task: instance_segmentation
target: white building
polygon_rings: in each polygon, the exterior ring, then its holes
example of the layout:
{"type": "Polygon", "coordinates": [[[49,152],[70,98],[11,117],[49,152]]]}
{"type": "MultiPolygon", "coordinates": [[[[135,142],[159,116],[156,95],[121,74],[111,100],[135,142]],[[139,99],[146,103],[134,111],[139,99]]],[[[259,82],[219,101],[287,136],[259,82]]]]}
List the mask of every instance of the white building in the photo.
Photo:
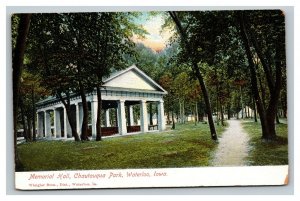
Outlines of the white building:
{"type": "MultiPolygon", "coordinates": [[[[163,99],[163,95],[168,94],[165,90],[148,76],[134,65],[126,69],[115,73],[108,78],[104,80],[103,88],[101,88],[102,102],[102,108],[105,112],[105,124],[102,130],[102,136],[112,135],[117,134],[121,135],[132,132],[147,132],[150,130],[157,130],[161,131],[165,129],[164,104],[163,99]],[[157,116],[156,125],[149,125],[147,106],[149,103],[157,105],[157,116]],[[133,106],[135,105],[139,107],[140,118],[139,125],[134,125],[133,114],[133,106]],[[114,109],[116,118],[115,125],[110,125],[110,120],[112,112],[109,111],[114,109]]],[[[55,97],[50,97],[37,103],[37,133],[38,137],[57,138],[68,138],[73,137],[66,113],[66,109],[59,99],[55,97]],[[50,120],[53,115],[54,121],[50,120]]],[[[78,133],[80,135],[83,116],[83,110],[80,96],[77,94],[73,94],[71,98],[71,106],[72,114],[76,116],[76,128],[78,133]]],[[[96,91],[92,91],[94,92],[87,94],[87,99],[89,108],[91,115],[91,134],[94,139],[96,136],[96,127],[97,109],[98,103],[96,91]]]]}
{"type": "Polygon", "coordinates": [[[247,106],[243,107],[238,113],[238,118],[247,118],[245,117],[250,118],[251,116],[251,119],[254,115],[254,110],[251,109],[251,107],[247,106]]]}

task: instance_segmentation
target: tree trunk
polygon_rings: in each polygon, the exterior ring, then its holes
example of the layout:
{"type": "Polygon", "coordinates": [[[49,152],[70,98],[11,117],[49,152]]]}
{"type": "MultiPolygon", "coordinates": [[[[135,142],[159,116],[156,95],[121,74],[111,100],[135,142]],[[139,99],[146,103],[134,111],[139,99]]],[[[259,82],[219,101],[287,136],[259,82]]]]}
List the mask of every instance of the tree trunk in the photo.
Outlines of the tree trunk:
{"type": "MultiPolygon", "coordinates": [[[[77,132],[76,128],[76,124],[74,120],[74,118],[71,112],[71,107],[69,104],[68,106],[64,106],[66,107],[67,117],[71,128],[72,134],[73,138],[74,136],[75,141],[80,141],[80,139],[77,132]]],[[[67,135],[67,134],[68,133],[64,134],[67,135]]]]}
{"type": "Polygon", "coordinates": [[[287,118],[287,98],[288,97],[284,96],[283,97],[281,100],[282,107],[283,113],[283,118],[287,118]]]}
{"type": "Polygon", "coordinates": [[[170,112],[168,110],[167,115],[167,125],[170,125],[170,112]]]}
{"type": "Polygon", "coordinates": [[[217,122],[218,127],[219,125],[219,119],[220,121],[219,112],[219,101],[220,103],[219,97],[219,93],[220,95],[219,90],[219,83],[217,75],[216,68],[214,68],[215,75],[217,84],[216,85],[216,106],[217,122]]]}
{"type": "Polygon", "coordinates": [[[127,121],[126,122],[127,124],[125,125],[130,126],[131,125],[130,116],[129,106],[126,107],[125,105],[125,109],[126,113],[125,111],[126,119],[127,121]]]}
{"type": "Polygon", "coordinates": [[[20,78],[22,71],[24,56],[25,51],[26,47],[26,39],[28,34],[30,22],[31,14],[20,14],[20,20],[18,30],[18,34],[16,42],[16,46],[13,51],[13,59],[12,63],[13,73],[13,113],[14,135],[14,143],[15,165],[15,170],[17,171],[22,169],[23,168],[21,162],[20,162],[17,150],[17,117],[19,105],[18,100],[19,102],[19,92],[20,78]]]}
{"type": "MultiPolygon", "coordinates": [[[[250,75],[251,81],[251,86],[252,92],[254,96],[261,122],[262,130],[262,138],[265,139],[269,139],[270,137],[270,132],[269,128],[274,125],[274,120],[273,118],[273,123],[270,124],[272,125],[268,125],[268,121],[267,119],[265,110],[259,94],[259,92],[257,84],[257,76],[255,66],[254,66],[252,54],[250,49],[249,40],[247,35],[247,31],[245,29],[244,21],[244,17],[242,11],[239,11],[239,15],[238,19],[240,24],[240,31],[242,40],[245,47],[247,59],[248,59],[248,64],[250,68],[250,72],[251,76],[250,75]]],[[[274,130],[275,132],[275,128],[274,126],[274,130]]]]}
{"type": "Polygon", "coordinates": [[[20,104],[19,104],[20,106],[21,116],[23,128],[23,135],[26,141],[28,141],[28,132],[26,122],[24,107],[23,101],[21,97],[20,98],[20,104]]]}
{"type": "Polygon", "coordinates": [[[196,69],[198,69],[197,72],[198,76],[197,77],[201,87],[201,91],[202,91],[205,103],[207,114],[209,125],[210,126],[211,138],[214,140],[218,140],[217,135],[214,124],[212,116],[211,105],[210,106],[209,96],[204,82],[203,78],[200,73],[199,68],[196,69]]]}
{"type": "Polygon", "coordinates": [[[253,101],[254,113],[254,121],[257,122],[257,116],[256,105],[255,100],[253,97],[253,101]]]}
{"type": "Polygon", "coordinates": [[[248,107],[247,110],[248,108],[247,114],[247,118],[250,118],[250,109],[248,105],[248,107]]]}
{"type": "MultiPolygon", "coordinates": [[[[196,103],[195,105],[195,109],[193,113],[195,114],[193,114],[194,118],[194,122],[195,126],[197,125],[197,121],[196,108],[196,103]]],[[[192,111],[193,111],[193,110],[192,109],[192,111]]]]}
{"type": "Polygon", "coordinates": [[[216,92],[217,90],[216,97],[216,110],[217,118],[216,119],[218,127],[219,125],[219,104],[218,91],[218,87],[216,87],[216,92]]]}
{"type": "Polygon", "coordinates": [[[174,111],[172,109],[172,129],[175,129],[175,124],[174,111]]]}
{"type": "Polygon", "coordinates": [[[115,112],[115,123],[116,121],[115,125],[117,128],[119,124],[118,119],[118,111],[116,107],[115,112]]]}
{"type": "Polygon", "coordinates": [[[230,111],[230,103],[228,103],[227,106],[227,119],[230,120],[230,114],[231,116],[230,111]]]}
{"type": "Polygon", "coordinates": [[[195,106],[195,121],[198,122],[199,122],[198,108],[198,104],[196,101],[195,106]]]}
{"type": "Polygon", "coordinates": [[[101,116],[102,103],[102,99],[100,87],[96,87],[97,91],[98,106],[97,111],[97,115],[96,130],[97,130],[96,141],[101,141],[102,139],[101,126],[102,114],[101,116]]]}
{"type": "MultiPolygon", "coordinates": [[[[217,140],[217,135],[214,124],[212,116],[211,106],[208,93],[202,76],[199,69],[197,62],[191,57],[192,61],[192,67],[195,74],[199,82],[201,90],[203,94],[204,99],[207,113],[208,117],[209,126],[210,126],[211,137],[213,140],[217,140]]],[[[178,30],[185,45],[186,50],[189,52],[193,52],[193,50],[187,40],[187,37],[185,32],[181,24],[175,11],[169,11],[169,13],[174,22],[175,23],[178,30]]]]}
{"type": "Polygon", "coordinates": [[[87,141],[89,140],[88,135],[88,114],[89,116],[88,107],[88,103],[87,103],[85,91],[81,83],[79,83],[80,91],[80,95],[82,100],[83,114],[82,128],[81,133],[81,140],[83,141],[87,141]]]}
{"type": "Polygon", "coordinates": [[[279,124],[281,123],[279,119],[278,113],[276,113],[276,123],[279,124]]]}
{"type": "MultiPolygon", "coordinates": [[[[70,98],[71,97],[67,96],[67,101],[65,101],[65,100],[60,93],[57,93],[58,96],[60,100],[63,104],[66,109],[67,117],[71,128],[72,134],[73,138],[74,136],[75,141],[80,141],[80,139],[76,129],[76,124],[74,120],[74,119],[71,118],[73,117],[71,111],[70,98]]],[[[67,134],[68,133],[64,133],[65,137],[67,134]]]]}
{"type": "Polygon", "coordinates": [[[258,73],[258,77],[259,85],[261,90],[262,100],[263,105],[266,105],[266,91],[264,86],[263,85],[261,76],[258,72],[257,75],[258,73]]]}
{"type": "MultiPolygon", "coordinates": [[[[249,31],[249,37],[245,34],[249,42],[249,38],[254,46],[256,52],[262,64],[264,71],[264,77],[266,78],[270,95],[270,99],[268,105],[268,107],[265,112],[266,118],[267,133],[263,134],[263,138],[267,140],[272,140],[276,138],[275,123],[276,116],[277,110],[282,84],[282,66],[281,62],[284,62],[285,60],[283,56],[285,55],[285,46],[284,48],[285,40],[285,34],[283,30],[278,21],[275,21],[275,28],[279,35],[276,39],[275,46],[275,57],[274,55],[275,61],[275,79],[273,79],[271,69],[269,65],[268,58],[267,56],[263,54],[260,47],[257,42],[257,38],[254,34],[254,32],[249,31]]],[[[248,19],[243,17],[242,15],[244,30],[246,34],[247,25],[249,28],[248,19]]],[[[258,111],[260,110],[258,104],[258,111]]],[[[250,28],[247,29],[250,30],[250,28]]]]}
{"type": "Polygon", "coordinates": [[[221,106],[220,105],[221,115],[221,125],[224,126],[225,126],[224,121],[223,107],[221,106]]]}
{"type": "Polygon", "coordinates": [[[180,119],[180,123],[183,123],[182,118],[182,106],[180,100],[179,102],[179,113],[180,119]]]}
{"type": "Polygon", "coordinates": [[[32,141],[32,124],[30,116],[27,116],[26,120],[27,118],[27,129],[28,129],[27,133],[28,141],[32,141]]]}
{"type": "Polygon", "coordinates": [[[152,103],[149,103],[149,114],[150,118],[149,116],[150,120],[150,125],[153,125],[153,118],[152,107],[152,103]]]}
{"type": "Polygon", "coordinates": [[[231,111],[230,110],[231,106],[231,102],[230,98],[231,96],[229,82],[226,82],[226,88],[227,94],[229,98],[229,101],[227,103],[227,108],[226,106],[227,114],[227,119],[230,120],[231,116],[231,111]]]}
{"type": "Polygon", "coordinates": [[[272,140],[276,138],[275,121],[276,116],[277,112],[280,94],[281,90],[282,82],[282,67],[281,62],[283,59],[281,56],[280,51],[285,51],[284,48],[280,47],[280,42],[278,42],[277,44],[276,42],[276,47],[275,58],[278,58],[275,60],[276,72],[275,70],[276,76],[276,80],[275,84],[274,89],[273,91],[270,91],[270,95],[271,95],[269,103],[267,110],[267,122],[269,126],[269,130],[270,132],[268,136],[267,137],[268,140],[272,140]]]}
{"type": "Polygon", "coordinates": [[[185,114],[184,101],[182,101],[182,120],[185,125],[185,114]]]}
{"type": "Polygon", "coordinates": [[[238,98],[238,101],[236,101],[237,108],[236,113],[237,117],[235,118],[239,119],[239,113],[240,105],[240,101],[238,98]]]}
{"type": "Polygon", "coordinates": [[[242,117],[241,117],[243,120],[244,116],[244,110],[243,99],[242,90],[242,86],[240,86],[240,96],[241,102],[241,106],[242,110],[241,108],[242,115],[241,113],[242,117]]]}

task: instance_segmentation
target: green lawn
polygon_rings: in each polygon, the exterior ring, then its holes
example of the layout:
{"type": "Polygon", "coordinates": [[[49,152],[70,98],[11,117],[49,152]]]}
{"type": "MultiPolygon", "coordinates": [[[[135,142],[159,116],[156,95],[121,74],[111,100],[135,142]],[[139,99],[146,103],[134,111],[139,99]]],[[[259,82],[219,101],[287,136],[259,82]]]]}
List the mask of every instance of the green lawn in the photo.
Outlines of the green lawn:
{"type": "MultiPolygon", "coordinates": [[[[58,170],[111,169],[126,168],[154,168],[175,167],[208,166],[213,152],[218,145],[210,139],[209,125],[200,123],[196,126],[192,123],[186,124],[177,125],[176,130],[170,130],[158,133],[151,133],[110,138],[107,138],[100,142],[92,141],[88,142],[60,141],[41,141],[21,144],[17,146],[20,159],[25,171],[58,170]]],[[[216,125],[218,134],[223,132],[224,128],[216,125]]]]}
{"type": "Polygon", "coordinates": [[[280,124],[276,126],[277,140],[272,142],[266,142],[261,139],[261,128],[260,123],[250,122],[243,122],[243,126],[250,137],[250,150],[248,160],[251,163],[248,165],[284,165],[288,164],[288,135],[287,124],[280,124]]]}

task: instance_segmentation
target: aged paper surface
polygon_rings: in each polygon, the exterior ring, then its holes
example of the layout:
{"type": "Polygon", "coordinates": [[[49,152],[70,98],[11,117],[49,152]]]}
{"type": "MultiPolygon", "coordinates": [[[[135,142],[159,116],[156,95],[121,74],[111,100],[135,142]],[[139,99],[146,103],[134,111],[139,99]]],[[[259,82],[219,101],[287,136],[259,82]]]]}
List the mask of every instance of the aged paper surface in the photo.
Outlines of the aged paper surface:
{"type": "MultiPolygon", "coordinates": [[[[281,165],[249,165],[247,157],[251,151],[250,145],[250,139],[242,127],[239,119],[246,119],[249,123],[257,114],[254,103],[253,108],[245,104],[252,104],[251,100],[247,103],[243,102],[243,96],[238,95],[245,90],[248,77],[233,80],[235,87],[238,103],[231,117],[238,120],[233,120],[219,111],[212,114],[213,124],[218,125],[226,119],[229,125],[227,129],[219,139],[214,155],[208,164],[183,167],[177,164],[179,168],[174,168],[172,156],[175,162],[178,157],[186,158],[194,152],[189,148],[174,151],[173,147],[163,153],[156,154],[169,161],[168,168],[145,168],[135,161],[138,166],[128,169],[118,169],[119,165],[110,170],[106,165],[98,170],[93,166],[90,171],[88,166],[78,170],[69,167],[65,170],[49,171],[55,169],[51,163],[46,169],[41,168],[36,171],[31,171],[30,159],[34,159],[35,155],[27,155],[20,151],[21,159],[25,161],[22,167],[15,172],[15,188],[21,190],[71,189],[118,188],[176,187],[215,186],[246,186],[269,185],[288,185],[288,157],[286,153],[283,157],[281,165]],[[183,152],[187,156],[182,156],[183,152]]],[[[106,139],[113,141],[113,138],[124,137],[124,141],[135,135],[149,134],[171,136],[170,139],[163,139],[161,147],[167,146],[176,141],[171,139],[173,135],[170,120],[170,105],[178,106],[173,122],[193,126],[192,122],[200,121],[196,113],[202,109],[201,124],[210,124],[210,119],[205,113],[203,108],[197,108],[201,104],[196,103],[196,110],[192,104],[188,106],[190,111],[186,113],[184,104],[193,103],[185,100],[167,100],[166,96],[170,94],[171,90],[165,90],[150,74],[146,69],[141,70],[134,63],[110,74],[103,81],[101,90],[103,115],[106,121],[102,124],[104,144],[106,139]],[[148,112],[154,109],[155,108],[155,112],[148,112]],[[134,106],[139,107],[133,110],[134,106]]],[[[36,108],[36,131],[37,143],[45,143],[55,141],[73,141],[73,134],[72,129],[81,134],[81,125],[83,125],[83,103],[79,94],[72,91],[70,98],[64,92],[62,98],[54,95],[42,98],[35,104],[36,108]],[[69,98],[69,110],[60,98],[66,101],[69,98]],[[73,124],[73,128],[69,125],[73,124]]],[[[98,137],[96,125],[98,99],[96,90],[87,93],[87,109],[91,114],[88,118],[87,130],[90,134],[81,140],[94,140],[98,137]]],[[[146,45],[158,55],[167,46],[135,38],[134,41],[146,45]]],[[[18,150],[30,144],[24,140],[21,126],[25,120],[19,120],[18,124],[20,136],[16,146],[18,150]]],[[[102,157],[108,160],[119,154],[117,150],[101,153],[95,158],[89,159],[89,161],[97,160],[102,157]]],[[[98,150],[103,145],[83,146],[80,150],[89,154],[90,150],[98,150]]],[[[220,104],[218,99],[214,107],[218,110],[226,109],[220,104]]],[[[180,83],[177,91],[189,91],[180,83]]],[[[72,63],[66,66],[67,70],[78,67],[72,63]]],[[[287,115],[283,106],[280,111],[281,116],[287,115]]],[[[132,139],[138,142],[144,139],[132,139]]],[[[201,154],[195,158],[201,160],[201,154]]],[[[287,125],[286,116],[283,124],[287,125]]],[[[280,139],[287,144],[287,139],[280,139]]],[[[215,86],[213,78],[211,86],[215,86]]],[[[259,66],[258,58],[255,65],[259,66]]],[[[51,35],[49,31],[44,35],[51,35]]],[[[147,156],[145,158],[143,162],[147,162],[147,156]]],[[[222,81],[223,77],[220,77],[220,84],[222,81]]],[[[204,103],[200,97],[199,102],[204,103]]],[[[20,107],[20,119],[22,115],[20,107]]],[[[216,135],[212,133],[212,139],[216,135]]],[[[44,156],[47,160],[47,152],[44,156]]],[[[188,96],[189,101],[192,96],[188,96]]]]}

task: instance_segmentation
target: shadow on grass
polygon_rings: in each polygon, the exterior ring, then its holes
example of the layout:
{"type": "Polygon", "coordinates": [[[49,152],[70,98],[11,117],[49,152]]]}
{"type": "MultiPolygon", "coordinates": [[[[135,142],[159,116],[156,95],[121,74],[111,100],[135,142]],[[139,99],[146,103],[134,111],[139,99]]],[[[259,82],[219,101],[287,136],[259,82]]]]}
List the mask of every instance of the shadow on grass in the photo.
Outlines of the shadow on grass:
{"type": "Polygon", "coordinates": [[[249,135],[250,139],[250,149],[248,159],[250,165],[255,165],[259,166],[264,165],[288,165],[288,135],[287,124],[280,124],[276,125],[276,129],[277,135],[276,140],[272,141],[265,141],[261,139],[262,135],[261,126],[259,122],[252,122],[246,121],[248,122],[243,122],[243,126],[246,131],[249,135]]]}
{"type": "MultiPolygon", "coordinates": [[[[101,141],[92,141],[81,143],[70,141],[40,141],[33,143],[25,143],[18,145],[18,152],[24,168],[19,171],[76,170],[109,169],[144,168],[157,168],[180,167],[195,167],[208,166],[210,158],[217,145],[210,137],[209,126],[206,124],[185,123],[176,125],[176,129],[171,131],[152,133],[146,133],[137,135],[109,138],[105,138],[101,141]]],[[[217,126],[217,132],[220,133],[224,131],[224,127],[217,126]]]]}

